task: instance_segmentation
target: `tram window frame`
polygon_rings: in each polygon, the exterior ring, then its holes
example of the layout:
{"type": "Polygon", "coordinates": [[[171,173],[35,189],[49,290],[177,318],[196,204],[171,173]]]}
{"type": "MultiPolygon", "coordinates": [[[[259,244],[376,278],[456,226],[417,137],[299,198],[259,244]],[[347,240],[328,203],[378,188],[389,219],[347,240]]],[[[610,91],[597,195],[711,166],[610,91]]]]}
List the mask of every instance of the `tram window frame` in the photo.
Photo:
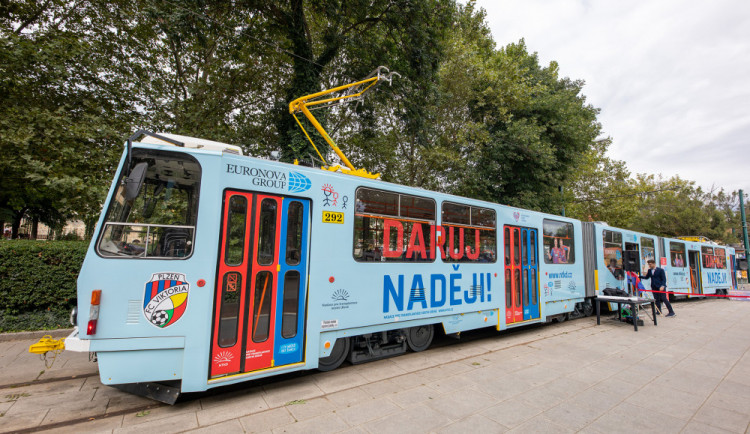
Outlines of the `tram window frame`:
{"type": "Polygon", "coordinates": [[[130,168],[123,166],[118,174],[115,190],[110,198],[95,248],[96,255],[106,259],[173,260],[185,260],[191,258],[195,250],[196,231],[198,220],[202,175],[203,171],[200,163],[194,156],[181,152],[168,151],[140,148],[132,148],[130,168]],[[144,180],[136,197],[129,201],[125,198],[126,182],[131,170],[141,163],[148,163],[144,180]],[[173,200],[180,194],[184,194],[184,207],[179,207],[184,214],[182,224],[175,224],[175,219],[180,217],[173,212],[174,206],[170,206],[165,203],[173,200]],[[167,224],[160,220],[170,220],[167,224]],[[163,212],[154,216],[158,210],[163,212]],[[149,186],[153,187],[149,194],[149,186]]]}
{"type": "Polygon", "coordinates": [[[449,263],[497,263],[497,214],[494,209],[469,205],[450,201],[442,201],[441,206],[441,224],[443,236],[447,240],[442,244],[445,251],[445,258],[441,261],[449,263]],[[450,240],[446,238],[450,236],[450,227],[454,227],[454,250],[460,243],[460,229],[464,229],[464,251],[460,259],[453,259],[450,254],[450,240]],[[471,247],[468,242],[473,245],[476,240],[476,231],[479,231],[479,250],[477,259],[470,259],[467,252],[471,247]],[[448,213],[445,208],[457,210],[465,208],[465,212],[448,213]],[[464,221],[460,218],[465,216],[464,221]],[[474,235],[470,234],[474,230],[474,235]]]}
{"type": "MultiPolygon", "coordinates": [[[[362,186],[355,191],[355,201],[352,248],[352,255],[356,262],[373,263],[415,262],[424,263],[431,263],[435,261],[433,252],[432,256],[429,250],[434,249],[431,238],[431,227],[435,225],[437,213],[437,202],[432,198],[362,186]],[[403,227],[402,254],[398,257],[386,257],[383,253],[384,239],[384,228],[386,220],[394,220],[399,222],[403,227]],[[413,228],[417,224],[421,225],[422,236],[426,257],[422,257],[416,250],[411,257],[407,258],[408,245],[413,228]],[[382,196],[388,202],[382,202],[379,209],[373,200],[366,200],[364,193],[382,196]],[[417,206],[416,201],[425,201],[422,205],[431,204],[431,209],[417,206]],[[365,243],[373,248],[365,249],[365,243]]],[[[389,244],[398,244],[398,232],[391,229],[389,244]]]]}
{"type": "Polygon", "coordinates": [[[219,322],[217,342],[218,346],[222,348],[226,348],[234,346],[237,342],[238,338],[238,329],[240,321],[240,307],[243,279],[242,273],[235,271],[229,271],[223,275],[221,289],[219,322]],[[233,284],[229,285],[230,275],[236,279],[233,284]],[[225,321],[229,324],[234,326],[225,327],[225,321]],[[224,334],[229,332],[229,336],[224,334]],[[230,290],[230,286],[234,288],[230,290]]]}
{"type": "Polygon", "coordinates": [[[304,206],[302,202],[294,200],[289,203],[287,210],[287,219],[286,246],[285,261],[287,265],[294,266],[299,265],[301,261],[302,247],[303,242],[302,237],[304,222],[304,206]],[[293,216],[293,210],[295,213],[293,216]]]}
{"type": "Polygon", "coordinates": [[[648,260],[652,260],[656,261],[656,243],[654,239],[650,237],[641,237],[641,249],[642,269],[646,269],[648,260]],[[649,255],[646,253],[648,252],[652,253],[649,255]]]}
{"type": "Polygon", "coordinates": [[[622,232],[604,229],[602,232],[602,241],[604,265],[617,280],[624,280],[625,275],[623,267],[623,236],[622,232]],[[608,255],[607,249],[614,249],[614,255],[608,255]],[[609,267],[613,260],[615,261],[615,265],[614,270],[609,267]],[[617,253],[619,250],[619,259],[617,253]]]}
{"type": "Polygon", "coordinates": [[[267,270],[262,270],[255,274],[254,293],[251,308],[252,309],[251,338],[254,343],[261,343],[267,341],[273,332],[270,327],[272,312],[272,294],[274,290],[274,273],[267,270]],[[265,278],[263,291],[259,292],[259,285],[264,276],[265,278]],[[262,332],[258,336],[258,330],[262,332]]]}
{"type": "Polygon", "coordinates": [[[504,255],[505,261],[504,259],[505,266],[511,266],[511,228],[506,226],[504,229],[504,255]]]}
{"type": "Polygon", "coordinates": [[[255,253],[256,261],[259,266],[268,266],[274,263],[276,259],[277,249],[276,243],[277,241],[277,222],[280,204],[274,199],[266,197],[262,199],[260,205],[257,240],[257,249],[255,253]],[[266,207],[267,203],[270,206],[266,207]]]}
{"type": "Polygon", "coordinates": [[[281,330],[281,336],[285,339],[290,339],[296,337],[298,332],[299,306],[299,300],[301,280],[301,276],[299,270],[289,270],[284,274],[283,287],[281,330]],[[293,282],[294,276],[296,276],[296,286],[292,287],[291,283],[293,282]]]}
{"type": "Polygon", "coordinates": [[[686,256],[686,250],[685,243],[675,242],[671,241],[669,242],[670,256],[670,262],[671,266],[681,268],[687,267],[686,256]],[[677,266],[677,254],[681,255],[682,264],[677,266]],[[676,250],[675,247],[681,247],[681,250],[676,250]]]}
{"type": "Polygon", "coordinates": [[[714,248],[706,246],[701,246],[702,267],[706,269],[712,269],[717,268],[715,265],[715,261],[716,261],[714,248]]]}
{"type": "Polygon", "coordinates": [[[512,280],[513,276],[511,267],[506,267],[504,277],[505,275],[506,301],[506,308],[512,308],[513,304],[512,303],[512,293],[513,289],[512,284],[512,280]]]}
{"type": "Polygon", "coordinates": [[[225,242],[224,263],[228,266],[238,266],[242,265],[245,259],[245,246],[247,234],[247,226],[249,214],[248,198],[243,195],[234,194],[230,197],[227,206],[227,221],[225,231],[225,242]],[[235,199],[239,202],[233,205],[235,199]],[[241,220],[236,219],[243,216],[241,220]],[[238,212],[241,208],[243,212],[238,212]],[[236,211],[233,206],[237,207],[236,211]],[[233,261],[236,257],[237,261],[233,261]]]}
{"type": "Polygon", "coordinates": [[[715,247],[714,249],[715,255],[715,259],[716,269],[727,269],[727,262],[726,257],[727,259],[726,249],[721,247],[715,247]]]}
{"type": "Polygon", "coordinates": [[[544,219],[542,227],[543,239],[543,254],[545,264],[564,265],[572,265],[576,263],[575,246],[575,228],[572,222],[563,221],[551,219],[544,219]],[[563,245],[569,250],[565,262],[554,262],[554,259],[551,255],[553,248],[555,239],[562,239],[569,240],[570,246],[563,245]],[[559,235],[559,230],[566,227],[566,232],[562,234],[564,238],[559,235]],[[551,244],[547,245],[547,238],[551,238],[551,244]]]}

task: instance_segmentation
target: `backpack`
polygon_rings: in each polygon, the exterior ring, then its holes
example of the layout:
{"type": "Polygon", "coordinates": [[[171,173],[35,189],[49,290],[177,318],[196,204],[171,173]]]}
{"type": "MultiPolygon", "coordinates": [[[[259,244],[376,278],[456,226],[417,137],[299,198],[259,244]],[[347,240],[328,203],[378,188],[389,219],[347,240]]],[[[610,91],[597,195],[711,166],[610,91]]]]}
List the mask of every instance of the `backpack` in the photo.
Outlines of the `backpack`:
{"type": "Polygon", "coordinates": [[[617,288],[618,289],[612,288],[607,288],[603,289],[603,295],[607,296],[624,297],[629,297],[630,295],[629,293],[621,289],[617,288]]]}

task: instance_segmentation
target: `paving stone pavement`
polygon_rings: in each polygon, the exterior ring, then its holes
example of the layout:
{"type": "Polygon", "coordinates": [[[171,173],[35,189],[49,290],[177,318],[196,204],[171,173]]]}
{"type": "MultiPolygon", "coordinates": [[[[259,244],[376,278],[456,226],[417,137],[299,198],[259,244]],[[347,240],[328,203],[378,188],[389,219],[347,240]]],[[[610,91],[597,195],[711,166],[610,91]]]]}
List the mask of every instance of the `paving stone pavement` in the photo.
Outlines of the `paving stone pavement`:
{"type": "MultiPolygon", "coordinates": [[[[173,406],[144,407],[154,402],[99,384],[95,365],[79,354],[64,354],[45,375],[50,378],[68,375],[84,376],[61,381],[0,389],[0,432],[53,428],[52,432],[170,432],[347,433],[581,432],[590,433],[635,432],[744,433],[750,425],[750,302],[717,300],[675,302],[676,318],[660,318],[658,328],[648,322],[635,333],[632,327],[605,317],[599,327],[593,317],[446,345],[426,351],[332,371],[259,384],[251,382],[244,389],[193,398],[173,406]]],[[[0,342],[0,385],[35,380],[44,364],[23,353],[31,341],[0,342]]]]}

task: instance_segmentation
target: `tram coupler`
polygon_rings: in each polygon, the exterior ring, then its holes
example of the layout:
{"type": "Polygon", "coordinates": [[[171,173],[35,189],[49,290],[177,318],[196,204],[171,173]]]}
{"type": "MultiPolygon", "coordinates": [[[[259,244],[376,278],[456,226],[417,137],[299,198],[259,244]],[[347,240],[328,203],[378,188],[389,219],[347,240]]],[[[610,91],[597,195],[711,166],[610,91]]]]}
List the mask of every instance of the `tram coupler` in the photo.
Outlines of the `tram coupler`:
{"type": "Polygon", "coordinates": [[[139,383],[115,384],[111,386],[125,392],[144,397],[170,405],[174,405],[179,397],[181,392],[180,389],[180,381],[169,382],[177,384],[175,385],[149,382],[139,383]]]}
{"type": "Polygon", "coordinates": [[[29,348],[29,352],[33,354],[38,354],[43,355],[51,351],[60,351],[65,349],[64,339],[54,339],[49,335],[45,335],[36,343],[32,344],[29,348]]]}

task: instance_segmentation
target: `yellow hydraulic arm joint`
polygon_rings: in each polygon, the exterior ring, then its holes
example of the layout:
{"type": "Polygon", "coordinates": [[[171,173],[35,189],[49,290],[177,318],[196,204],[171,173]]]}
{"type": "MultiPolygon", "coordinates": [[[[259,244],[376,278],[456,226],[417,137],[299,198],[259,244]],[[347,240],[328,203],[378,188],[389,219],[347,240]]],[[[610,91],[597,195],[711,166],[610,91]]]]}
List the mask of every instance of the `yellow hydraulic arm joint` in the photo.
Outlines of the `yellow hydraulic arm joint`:
{"type": "Polygon", "coordinates": [[[387,68],[380,66],[365,79],[301,97],[294,100],[289,104],[289,111],[294,117],[301,129],[316,151],[321,160],[327,164],[322,169],[330,171],[335,171],[371,179],[379,178],[380,174],[368,172],[364,169],[356,169],[326,132],[322,126],[312,114],[311,110],[331,107],[342,103],[346,100],[361,100],[363,94],[381,80],[386,80],[390,84],[394,74],[400,76],[397,72],[389,72],[387,68]],[[296,114],[300,112],[304,115],[337,155],[346,167],[338,165],[329,165],[298,118],[296,114]],[[338,96],[331,96],[333,93],[350,90],[351,93],[338,96]]]}

